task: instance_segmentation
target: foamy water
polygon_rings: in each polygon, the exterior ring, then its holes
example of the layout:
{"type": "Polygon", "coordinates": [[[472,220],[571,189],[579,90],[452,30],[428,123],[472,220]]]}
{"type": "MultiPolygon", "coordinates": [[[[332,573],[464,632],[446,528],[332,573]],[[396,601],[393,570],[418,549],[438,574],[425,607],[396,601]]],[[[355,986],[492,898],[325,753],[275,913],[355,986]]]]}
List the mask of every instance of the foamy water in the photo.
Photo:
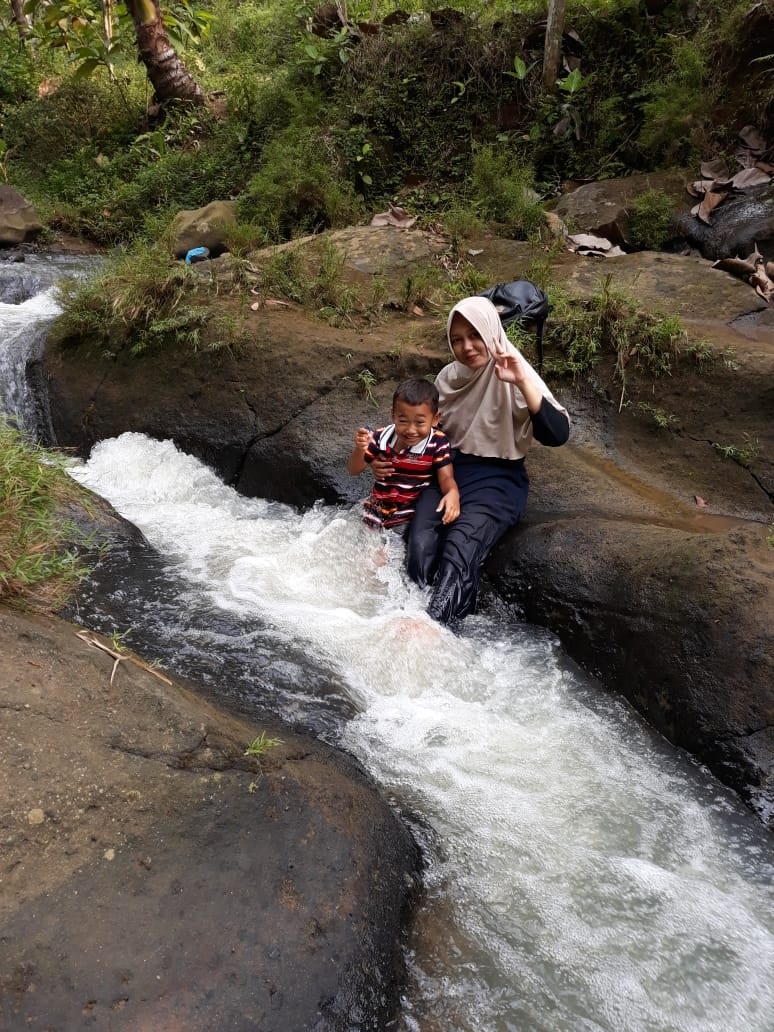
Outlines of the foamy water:
{"type": "Polygon", "coordinates": [[[31,256],[23,263],[0,262],[0,416],[5,416],[18,427],[34,434],[42,430],[38,399],[34,398],[27,377],[27,364],[41,356],[49,325],[60,311],[54,295],[56,283],[64,277],[81,278],[97,268],[100,259],[89,257],[63,258],[56,260],[31,256]]]}
{"type": "Polygon", "coordinates": [[[774,900],[771,838],[731,794],[647,729],[629,709],[573,672],[550,636],[493,614],[469,619],[459,637],[437,626],[424,615],[424,596],[403,576],[401,544],[364,529],[355,512],[324,506],[302,514],[279,504],[241,498],[199,462],[167,443],[127,434],[96,446],[89,462],[72,470],[74,477],[112,502],[185,577],[200,606],[265,625],[279,649],[299,646],[329,671],[357,706],[357,715],[341,729],[341,743],[358,755],[400,807],[426,826],[431,855],[427,896],[409,956],[411,983],[401,1021],[404,1030],[610,1030],[614,1032],[770,1032],[774,1027],[774,900]]]}

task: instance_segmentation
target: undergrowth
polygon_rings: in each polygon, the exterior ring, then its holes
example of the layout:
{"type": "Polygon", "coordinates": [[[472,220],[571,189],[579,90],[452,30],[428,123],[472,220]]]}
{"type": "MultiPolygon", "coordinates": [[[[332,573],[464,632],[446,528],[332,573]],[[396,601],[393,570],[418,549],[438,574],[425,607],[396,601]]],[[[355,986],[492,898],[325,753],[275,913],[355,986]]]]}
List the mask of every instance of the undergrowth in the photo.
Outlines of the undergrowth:
{"type": "Polygon", "coordinates": [[[110,261],[96,277],[83,281],[65,281],[56,289],[62,311],[51,332],[51,341],[72,344],[88,341],[100,347],[106,357],[115,357],[127,344],[134,355],[165,342],[175,342],[196,350],[203,345],[203,330],[209,321],[208,291],[212,289],[191,267],[173,258],[168,249],[161,245],[151,247],[140,243],[110,261]]]}
{"type": "MultiPolygon", "coordinates": [[[[277,2],[201,0],[214,18],[190,65],[204,88],[216,94],[209,106],[152,111],[148,83],[131,47],[118,56],[114,79],[101,67],[87,79],[74,79],[64,51],[19,52],[15,26],[0,19],[0,54],[8,83],[0,83],[0,169],[37,205],[48,225],[113,245],[139,236],[152,241],[157,218],[233,196],[240,200],[242,220],[254,224],[267,241],[281,242],[307,232],[359,222],[390,202],[406,204],[423,219],[447,217],[452,233],[475,220],[493,223],[514,237],[529,238],[539,225],[542,199],[557,194],[566,178],[599,178],[693,161],[730,133],[729,125],[713,123],[709,111],[722,90],[713,53],[728,50],[733,27],[746,24],[738,2],[729,13],[715,0],[700,0],[696,9],[674,4],[650,18],[634,0],[568,6],[565,41],[579,36],[580,68],[561,74],[556,92],[548,93],[541,83],[541,5],[456,3],[457,15],[440,28],[423,4],[400,5],[417,17],[374,33],[337,29],[322,37],[310,32],[316,6],[307,0],[288,5],[277,2]]],[[[389,4],[349,3],[352,24],[393,13],[389,4]]]]}
{"type": "Polygon", "coordinates": [[[636,370],[651,378],[670,375],[681,349],[687,345],[686,333],[680,319],[671,315],[658,316],[644,313],[635,299],[614,283],[612,274],[602,279],[596,292],[586,300],[571,300],[556,283],[549,284],[547,290],[551,305],[551,314],[546,326],[545,344],[547,369],[557,375],[570,375],[576,380],[587,375],[605,358],[614,360],[614,376],[621,388],[619,407],[624,403],[628,386],[628,377],[636,370]]]}
{"type": "Polygon", "coordinates": [[[85,571],[74,541],[78,536],[72,525],[61,519],[62,506],[80,499],[82,493],[64,470],[65,458],[27,442],[15,429],[0,421],[0,601],[44,610],[59,608],[85,571]]]}

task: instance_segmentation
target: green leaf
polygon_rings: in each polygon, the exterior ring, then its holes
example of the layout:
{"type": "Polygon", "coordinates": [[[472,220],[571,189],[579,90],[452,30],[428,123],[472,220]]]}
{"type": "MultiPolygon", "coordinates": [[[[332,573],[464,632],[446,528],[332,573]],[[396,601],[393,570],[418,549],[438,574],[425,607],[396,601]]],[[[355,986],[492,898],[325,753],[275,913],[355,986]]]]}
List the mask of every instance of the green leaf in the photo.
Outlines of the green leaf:
{"type": "Polygon", "coordinates": [[[79,65],[74,73],[73,78],[75,81],[88,78],[101,63],[99,60],[93,58],[89,58],[79,65]]]}

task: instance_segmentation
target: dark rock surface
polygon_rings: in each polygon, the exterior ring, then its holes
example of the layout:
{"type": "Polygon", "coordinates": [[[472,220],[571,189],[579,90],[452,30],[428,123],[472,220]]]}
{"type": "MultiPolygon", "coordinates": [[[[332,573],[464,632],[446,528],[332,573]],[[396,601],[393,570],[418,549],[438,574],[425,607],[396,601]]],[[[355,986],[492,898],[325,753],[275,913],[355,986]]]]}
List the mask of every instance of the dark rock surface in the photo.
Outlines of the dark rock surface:
{"type": "Polygon", "coordinates": [[[560,197],[553,209],[558,216],[569,226],[572,233],[589,233],[606,238],[614,244],[624,247],[630,246],[630,213],[633,202],[641,195],[650,190],[662,191],[672,198],[675,236],[677,232],[678,220],[689,207],[685,184],[688,177],[678,169],[673,171],[634,175],[619,179],[601,180],[584,184],[560,197]]]}
{"type": "Polygon", "coordinates": [[[774,259],[774,185],[768,185],[753,188],[731,195],[713,210],[709,224],[687,212],[679,222],[680,233],[707,259],[716,260],[726,257],[747,258],[757,248],[766,259],[774,259]]]}
{"type": "Polygon", "coordinates": [[[381,1029],[395,1010],[402,973],[401,927],[418,869],[418,853],[411,836],[353,760],[279,724],[261,724],[216,707],[129,657],[120,662],[111,680],[113,657],[78,637],[72,624],[0,608],[0,680],[4,688],[0,740],[4,759],[0,791],[3,890],[0,899],[0,1026],[9,1029],[181,1029],[204,1032],[214,1029],[313,1030],[381,1029]],[[261,760],[244,756],[245,745],[263,730],[283,740],[261,760]]]}

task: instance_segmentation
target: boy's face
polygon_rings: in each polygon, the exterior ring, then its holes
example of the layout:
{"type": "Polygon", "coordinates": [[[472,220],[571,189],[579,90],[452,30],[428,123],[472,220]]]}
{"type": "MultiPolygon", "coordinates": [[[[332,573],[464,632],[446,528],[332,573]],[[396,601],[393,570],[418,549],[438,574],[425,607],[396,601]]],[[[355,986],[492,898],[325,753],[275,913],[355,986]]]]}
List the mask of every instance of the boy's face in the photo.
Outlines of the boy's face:
{"type": "Polygon", "coordinates": [[[433,411],[432,407],[426,403],[413,405],[401,400],[394,402],[392,413],[392,419],[395,425],[398,438],[398,445],[402,447],[411,447],[425,439],[438,421],[438,413],[433,411]]]}

